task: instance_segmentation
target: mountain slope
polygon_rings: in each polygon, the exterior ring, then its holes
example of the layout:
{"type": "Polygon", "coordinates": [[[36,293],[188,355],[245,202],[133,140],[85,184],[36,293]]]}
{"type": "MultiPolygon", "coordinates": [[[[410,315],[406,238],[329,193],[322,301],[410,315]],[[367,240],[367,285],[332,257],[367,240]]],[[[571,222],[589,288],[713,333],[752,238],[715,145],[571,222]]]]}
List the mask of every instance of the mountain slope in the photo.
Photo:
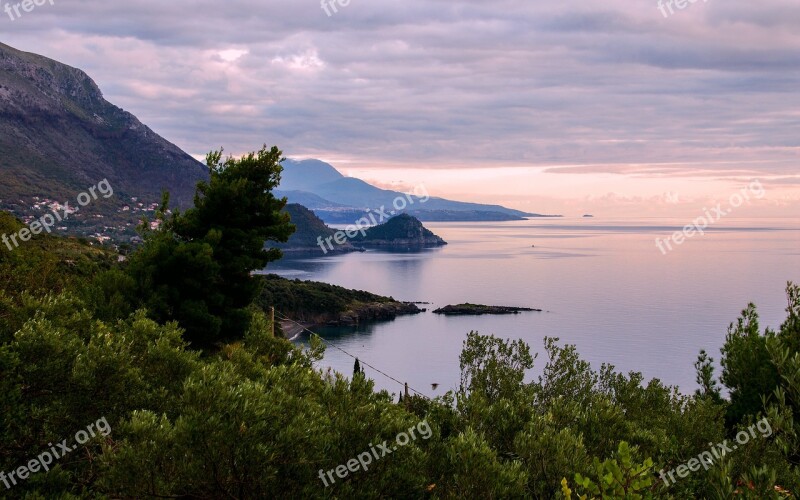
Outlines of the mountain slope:
{"type": "Polygon", "coordinates": [[[131,114],[106,101],[96,83],[82,71],[41,56],[19,51],[0,43],[0,207],[10,208],[20,215],[33,196],[72,201],[77,194],[106,178],[120,198],[134,196],[145,202],[158,201],[162,190],[170,190],[174,207],[191,205],[196,182],[207,176],[206,168],[180,149],[156,134],[131,114]]]}
{"type": "Polygon", "coordinates": [[[281,188],[287,190],[307,191],[312,192],[316,186],[343,178],[344,176],[328,164],[319,160],[311,159],[299,161],[288,159],[282,162],[284,169],[282,176],[281,188]]]}
{"type": "Polygon", "coordinates": [[[290,215],[291,223],[296,226],[296,230],[286,243],[280,243],[270,242],[271,246],[290,252],[329,253],[327,252],[340,253],[365,250],[354,246],[348,240],[343,244],[334,244],[332,250],[328,247],[320,246],[320,241],[335,235],[337,231],[329,227],[310,210],[300,204],[287,204],[284,210],[290,215]]]}
{"type": "Polygon", "coordinates": [[[352,208],[345,205],[340,204],[324,199],[319,196],[309,192],[301,191],[289,191],[275,190],[274,195],[278,198],[287,197],[290,201],[292,203],[301,205],[311,210],[315,210],[319,208],[330,209],[341,209],[352,208]]]}

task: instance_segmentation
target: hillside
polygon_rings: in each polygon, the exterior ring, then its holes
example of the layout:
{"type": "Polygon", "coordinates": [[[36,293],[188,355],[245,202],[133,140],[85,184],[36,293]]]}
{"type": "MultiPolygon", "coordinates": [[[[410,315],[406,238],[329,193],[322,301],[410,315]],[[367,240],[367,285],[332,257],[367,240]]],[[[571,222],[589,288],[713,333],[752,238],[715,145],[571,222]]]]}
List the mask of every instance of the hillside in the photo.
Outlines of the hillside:
{"type": "Polygon", "coordinates": [[[447,244],[444,240],[423,226],[419,220],[407,214],[402,214],[392,218],[383,224],[367,229],[364,236],[359,234],[352,241],[365,246],[408,248],[417,248],[442,246],[447,244]]]}
{"type": "MultiPolygon", "coordinates": [[[[326,211],[343,211],[346,213],[356,210],[346,206],[326,200],[317,195],[303,191],[283,191],[279,189],[274,191],[275,197],[280,198],[287,197],[292,204],[298,204],[312,210],[322,209],[326,211]]],[[[282,184],[286,181],[282,180],[282,184]]],[[[327,222],[331,222],[324,219],[327,222]]],[[[361,211],[356,212],[361,213],[361,211]]]]}
{"type": "Polygon", "coordinates": [[[398,301],[391,297],[387,297],[360,290],[353,290],[325,283],[299,280],[291,280],[270,274],[263,276],[263,289],[257,303],[264,311],[274,306],[279,312],[294,319],[312,325],[347,326],[367,321],[379,321],[390,320],[402,315],[417,314],[425,311],[412,303],[398,301]]]}
{"type": "MultiPolygon", "coordinates": [[[[33,293],[58,293],[78,281],[95,276],[102,270],[108,269],[117,263],[118,257],[115,253],[90,245],[85,240],[74,238],[61,238],[43,233],[34,236],[23,244],[10,250],[6,244],[0,242],[0,338],[3,334],[3,321],[14,323],[14,318],[6,314],[12,304],[23,299],[22,292],[27,291],[33,293]]],[[[6,212],[0,210],[0,235],[13,235],[25,227],[18,219],[6,212]]],[[[86,288],[79,287],[82,292],[86,288]]]]}
{"type": "Polygon", "coordinates": [[[162,190],[170,191],[173,206],[184,207],[191,205],[196,182],[207,176],[206,167],[155,133],[131,114],[106,101],[96,83],[84,72],[45,57],[20,51],[0,43],[0,207],[24,218],[36,212],[35,202],[74,202],[76,195],[106,178],[116,193],[114,197],[92,206],[93,212],[113,220],[87,227],[69,227],[72,234],[87,234],[100,226],[123,226],[127,222],[136,222],[142,214],[130,209],[123,212],[122,207],[128,205],[145,207],[160,200],[162,190]]]}
{"type": "MultiPolygon", "coordinates": [[[[318,241],[334,236],[337,231],[329,227],[310,210],[301,205],[292,203],[286,205],[284,211],[289,213],[292,224],[296,225],[296,230],[286,243],[277,243],[271,242],[270,245],[281,249],[285,252],[303,252],[314,253],[323,251],[318,241]]],[[[346,242],[340,245],[334,245],[332,251],[326,246],[326,253],[341,253],[365,250],[346,242]]]]}

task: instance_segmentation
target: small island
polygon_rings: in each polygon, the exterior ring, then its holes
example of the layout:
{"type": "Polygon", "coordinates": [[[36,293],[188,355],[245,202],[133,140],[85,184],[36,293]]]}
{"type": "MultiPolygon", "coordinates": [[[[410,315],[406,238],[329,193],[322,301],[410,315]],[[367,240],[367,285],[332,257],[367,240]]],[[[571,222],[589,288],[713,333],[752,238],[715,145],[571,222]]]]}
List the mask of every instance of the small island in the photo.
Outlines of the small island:
{"type": "Polygon", "coordinates": [[[436,314],[453,315],[482,315],[489,314],[493,315],[512,314],[518,314],[521,312],[543,312],[539,309],[519,307],[497,306],[481,305],[466,303],[457,305],[449,305],[432,311],[436,314]]]}
{"type": "Polygon", "coordinates": [[[359,245],[371,247],[398,248],[416,249],[442,246],[448,244],[443,239],[424,227],[420,221],[412,216],[404,213],[389,219],[386,223],[366,229],[363,235],[358,235],[352,240],[359,245]]]}

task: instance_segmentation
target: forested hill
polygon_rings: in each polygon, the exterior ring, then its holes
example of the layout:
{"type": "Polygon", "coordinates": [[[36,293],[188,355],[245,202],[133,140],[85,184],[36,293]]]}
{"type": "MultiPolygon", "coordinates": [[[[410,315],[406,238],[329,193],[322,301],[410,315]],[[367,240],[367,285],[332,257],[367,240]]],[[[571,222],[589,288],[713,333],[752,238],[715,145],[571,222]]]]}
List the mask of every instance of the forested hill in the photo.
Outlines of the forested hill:
{"type": "MultiPolygon", "coordinates": [[[[289,203],[283,210],[290,215],[291,223],[297,228],[286,243],[271,242],[270,246],[291,252],[323,252],[323,248],[320,244],[320,238],[324,240],[334,236],[337,231],[329,227],[310,210],[299,204],[289,203]]],[[[347,242],[325,246],[325,253],[332,252],[350,252],[364,250],[347,242]]]]}
{"type": "Polygon", "coordinates": [[[434,247],[448,244],[443,239],[424,227],[418,219],[408,214],[402,214],[393,217],[383,224],[367,229],[364,235],[359,234],[353,240],[359,244],[373,246],[434,247]]]}

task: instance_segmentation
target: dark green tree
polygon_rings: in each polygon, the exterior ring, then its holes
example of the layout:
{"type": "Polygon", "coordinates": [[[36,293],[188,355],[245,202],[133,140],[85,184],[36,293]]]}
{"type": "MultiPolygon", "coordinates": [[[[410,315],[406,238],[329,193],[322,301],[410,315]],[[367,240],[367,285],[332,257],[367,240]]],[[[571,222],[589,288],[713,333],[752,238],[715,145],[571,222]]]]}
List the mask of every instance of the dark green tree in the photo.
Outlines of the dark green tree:
{"type": "Polygon", "coordinates": [[[761,335],[758,315],[754,304],[749,304],[735,324],[730,325],[725,343],[722,349],[722,372],[721,381],[730,393],[730,403],[726,417],[726,424],[729,429],[733,429],[737,423],[742,422],[747,415],[756,415],[764,409],[764,397],[768,403],[779,384],[779,375],[767,349],[768,340],[774,337],[775,333],[768,329],[761,335]]]}
{"type": "Polygon", "coordinates": [[[716,403],[721,403],[722,399],[718,385],[714,375],[714,359],[709,356],[705,350],[701,350],[695,365],[696,373],[696,382],[700,388],[694,393],[699,397],[709,398],[716,403]]]}
{"type": "Polygon", "coordinates": [[[198,346],[207,346],[220,340],[241,337],[248,327],[251,314],[248,309],[260,292],[261,281],[251,274],[264,268],[271,262],[281,257],[281,250],[264,248],[267,241],[285,242],[294,230],[287,213],[281,213],[287,199],[277,199],[272,192],[280,183],[282,152],[275,147],[268,149],[265,145],[260,151],[237,158],[232,157],[222,160],[222,151],[211,152],[206,156],[211,178],[198,184],[193,207],[184,213],[167,214],[168,197],[164,202],[160,216],[161,226],[156,231],[145,231],[145,244],[131,259],[128,272],[137,282],[139,300],[159,322],[175,320],[185,329],[187,340],[198,346]]]}

